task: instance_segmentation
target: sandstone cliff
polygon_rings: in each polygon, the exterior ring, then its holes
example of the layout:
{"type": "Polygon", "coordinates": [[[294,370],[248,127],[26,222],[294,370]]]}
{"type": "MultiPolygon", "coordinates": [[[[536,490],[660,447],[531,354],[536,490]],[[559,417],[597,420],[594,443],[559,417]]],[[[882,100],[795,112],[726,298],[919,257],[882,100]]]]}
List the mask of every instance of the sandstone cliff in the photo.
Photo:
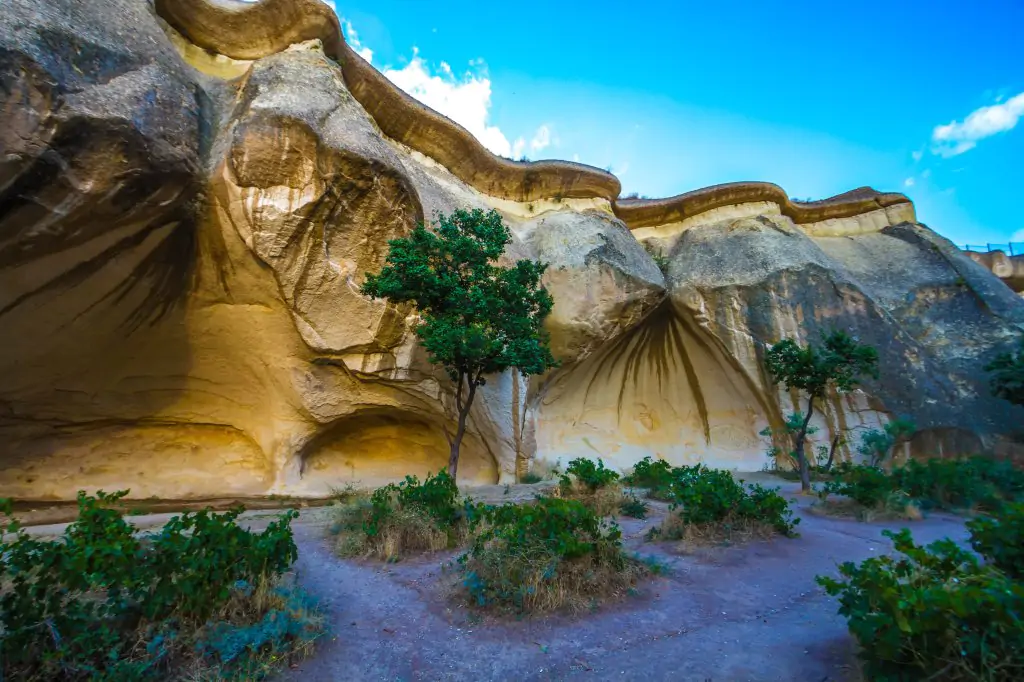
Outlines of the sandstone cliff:
{"type": "Polygon", "coordinates": [[[401,93],[345,45],[333,12],[315,0],[155,0],[8,0],[0,17],[0,95],[7,125],[0,135],[0,497],[69,498],[80,488],[131,488],[133,498],[318,493],[351,479],[370,484],[442,467],[447,453],[441,426],[452,415],[449,380],[430,366],[410,331],[415,314],[359,295],[363,274],[382,265],[387,241],[437,212],[460,207],[497,208],[516,236],[506,258],[536,258],[552,263],[545,280],[557,301],[549,325],[562,368],[529,382],[511,374],[491,379],[474,411],[460,477],[481,482],[507,481],[535,460],[593,456],[625,467],[647,454],[750,471],[765,463],[759,429],[778,422],[795,404],[766,381],[760,361],[766,345],[787,335],[809,339],[834,326],[851,330],[882,351],[882,378],[860,392],[831,400],[821,420],[822,433],[878,424],[895,414],[911,414],[923,430],[912,446],[920,454],[1019,453],[1022,411],[989,397],[980,367],[1024,329],[1024,302],[992,274],[916,221],[909,199],[864,188],[821,202],[799,204],[768,183],[736,183],[654,201],[618,200],[619,181],[604,171],[568,162],[519,163],[493,156],[460,127],[401,93]]]}
{"type": "Polygon", "coordinates": [[[1017,254],[1013,255],[1008,255],[1002,251],[993,251],[988,253],[967,252],[968,256],[973,260],[989,270],[1003,281],[1020,296],[1024,296],[1024,255],[1017,254]]]}

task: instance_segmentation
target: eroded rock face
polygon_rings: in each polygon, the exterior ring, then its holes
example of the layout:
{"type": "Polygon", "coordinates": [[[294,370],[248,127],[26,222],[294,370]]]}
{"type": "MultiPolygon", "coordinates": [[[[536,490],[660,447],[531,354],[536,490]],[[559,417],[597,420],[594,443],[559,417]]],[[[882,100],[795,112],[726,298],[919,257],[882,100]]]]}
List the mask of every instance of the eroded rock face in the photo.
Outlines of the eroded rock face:
{"type": "Polygon", "coordinates": [[[489,378],[472,413],[459,476],[466,481],[507,481],[536,459],[598,457],[623,468],[648,455],[744,470],[761,468],[766,443],[756,434],[795,407],[762,373],[764,346],[788,335],[807,340],[834,326],[850,330],[882,351],[882,379],[857,393],[831,399],[820,420],[821,437],[909,413],[925,429],[913,449],[930,455],[982,450],[1014,455],[1023,411],[989,398],[980,366],[1012,344],[1024,325],[1024,303],[990,273],[915,221],[907,198],[863,189],[822,202],[795,204],[775,185],[742,182],[655,201],[614,201],[619,181],[603,171],[565,162],[514,163],[491,156],[465,131],[397,91],[344,45],[332,14],[311,0],[268,0],[254,5],[223,0],[94,0],[9,0],[0,14],[0,95],[6,124],[0,142],[0,496],[71,499],[78,489],[131,489],[133,497],[175,498],[318,493],[351,480],[370,485],[439,469],[448,459],[443,431],[453,412],[450,381],[427,361],[412,332],[415,314],[359,295],[365,273],[381,267],[389,239],[405,234],[418,222],[459,207],[499,209],[514,235],[504,259],[536,258],[550,264],[544,280],[557,302],[547,324],[561,368],[528,380],[512,373],[489,378]]]}
{"type": "Polygon", "coordinates": [[[986,253],[967,252],[966,255],[990,271],[1005,282],[1009,287],[1020,295],[1024,297],[1024,255],[1018,254],[1008,255],[1000,250],[986,253]]]}

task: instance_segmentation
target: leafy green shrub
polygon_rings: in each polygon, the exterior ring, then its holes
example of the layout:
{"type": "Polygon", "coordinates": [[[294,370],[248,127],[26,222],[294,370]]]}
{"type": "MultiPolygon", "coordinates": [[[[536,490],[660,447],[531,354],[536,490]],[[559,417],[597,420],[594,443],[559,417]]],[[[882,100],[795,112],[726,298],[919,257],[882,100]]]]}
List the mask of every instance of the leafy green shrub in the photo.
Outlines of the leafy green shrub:
{"type": "Polygon", "coordinates": [[[415,475],[408,476],[399,484],[389,484],[374,491],[371,500],[373,511],[364,528],[369,536],[378,533],[378,524],[396,509],[402,508],[406,509],[415,508],[430,516],[439,526],[446,527],[453,525],[459,517],[458,490],[454,480],[444,468],[435,476],[428,475],[421,484],[415,475]]]}
{"type": "Polygon", "coordinates": [[[602,460],[598,459],[596,465],[593,460],[585,458],[578,458],[571,461],[566,469],[566,473],[561,476],[560,484],[564,491],[571,488],[574,481],[584,486],[592,493],[599,489],[615,483],[620,477],[618,473],[605,467],[602,460]]]}
{"type": "Polygon", "coordinates": [[[843,464],[833,469],[833,480],[827,482],[820,494],[824,498],[831,494],[840,494],[851,498],[866,509],[879,509],[883,506],[893,507],[893,500],[902,499],[917,505],[947,509],[977,508],[991,510],[997,509],[1005,502],[1024,500],[1024,473],[1008,462],[985,457],[974,457],[965,459],[932,459],[925,461],[912,460],[901,466],[895,467],[890,475],[878,467],[843,464]]]}
{"type": "Polygon", "coordinates": [[[848,561],[840,566],[842,581],[818,575],[817,580],[831,596],[839,596],[839,613],[847,617],[849,628],[860,644],[867,680],[916,680],[935,679],[1004,682],[1021,679],[1024,672],[1024,584],[1012,580],[993,566],[981,566],[973,555],[946,538],[923,548],[915,545],[908,529],[897,533],[884,531],[902,557],[883,556],[868,559],[858,565],[848,561]]]}
{"type": "Polygon", "coordinates": [[[595,462],[584,457],[570,461],[565,473],[560,476],[560,480],[558,494],[562,497],[579,501],[589,507],[600,516],[610,515],[617,511],[625,498],[619,481],[619,473],[605,467],[602,460],[595,462]]]}
{"type": "Polygon", "coordinates": [[[568,606],[577,608],[600,597],[625,591],[645,569],[625,555],[621,548],[621,532],[616,524],[602,520],[591,508],[575,500],[539,496],[534,504],[480,508],[485,529],[476,537],[469,551],[458,559],[463,571],[463,585],[473,603],[480,607],[511,608],[518,611],[544,611],[568,606]]]}
{"type": "Polygon", "coordinates": [[[834,473],[836,479],[826,482],[819,494],[822,499],[826,499],[828,495],[837,494],[845,496],[865,507],[871,508],[879,506],[885,503],[892,491],[892,482],[889,475],[879,467],[864,465],[851,465],[847,463],[842,463],[836,467],[834,473]]]}
{"type": "MultiPolygon", "coordinates": [[[[79,516],[58,541],[34,539],[11,520],[0,531],[11,534],[0,543],[0,672],[13,679],[73,680],[88,679],[151,679],[195,657],[194,645],[208,634],[208,622],[221,621],[223,628],[246,628],[269,613],[273,601],[267,595],[298,556],[289,522],[298,515],[288,511],[257,534],[235,524],[241,508],[220,515],[205,511],[176,516],[158,533],[142,540],[114,507],[127,491],[110,494],[101,491],[94,497],[78,493],[79,516]],[[252,598],[257,586],[262,597],[252,598]]],[[[291,651],[312,641],[321,631],[312,608],[295,613],[290,631],[271,643],[276,651],[291,651]]],[[[212,663],[227,674],[259,663],[266,647],[251,649],[246,657],[212,663]]],[[[10,516],[9,501],[0,510],[10,516]]]]}
{"type": "Polygon", "coordinates": [[[674,481],[673,469],[669,463],[664,460],[653,460],[649,455],[635,465],[633,471],[624,481],[629,485],[649,489],[649,496],[656,499],[668,499],[672,482],[674,481]]]}
{"type": "Polygon", "coordinates": [[[1021,339],[1018,351],[1001,354],[984,367],[985,371],[991,372],[990,385],[993,394],[1016,405],[1024,405],[1024,339],[1021,339]]]}
{"type": "Polygon", "coordinates": [[[622,515],[639,519],[645,519],[650,506],[645,501],[641,500],[634,495],[629,495],[620,505],[619,510],[622,515]]]}
{"type": "Polygon", "coordinates": [[[997,567],[1015,580],[1024,581],[1024,503],[1004,505],[995,516],[979,517],[968,522],[967,526],[970,532],[972,547],[997,567]]]}
{"type": "Polygon", "coordinates": [[[458,490],[452,478],[443,468],[436,476],[428,475],[421,483],[416,476],[408,476],[400,484],[389,484],[377,489],[369,496],[354,496],[336,509],[333,531],[338,535],[337,550],[343,556],[369,555],[386,560],[394,560],[411,551],[435,551],[456,546],[464,540],[468,533],[468,523],[473,505],[469,503],[460,503],[458,490]]]}
{"type": "Polygon", "coordinates": [[[1013,466],[1010,462],[979,456],[963,459],[930,459],[924,462],[912,460],[892,472],[892,488],[902,490],[925,506],[952,509],[976,507],[983,509],[996,509],[1006,501],[1015,501],[1024,498],[1024,473],[1013,466]]]}
{"type": "Polygon", "coordinates": [[[862,434],[858,452],[867,459],[870,466],[876,467],[889,458],[893,450],[897,445],[906,441],[912,437],[917,430],[914,422],[905,418],[898,418],[886,424],[881,431],[873,429],[862,434]]]}
{"type": "Polygon", "coordinates": [[[668,527],[662,530],[669,537],[679,535],[681,531],[694,530],[693,526],[709,527],[718,524],[725,524],[725,528],[732,529],[737,522],[750,523],[767,527],[785,535],[793,535],[799,519],[793,520],[788,501],[777,493],[777,489],[768,489],[756,484],[747,487],[734,479],[729,471],[710,469],[701,464],[688,467],[674,467],[670,510],[675,513],[669,517],[668,527]]]}

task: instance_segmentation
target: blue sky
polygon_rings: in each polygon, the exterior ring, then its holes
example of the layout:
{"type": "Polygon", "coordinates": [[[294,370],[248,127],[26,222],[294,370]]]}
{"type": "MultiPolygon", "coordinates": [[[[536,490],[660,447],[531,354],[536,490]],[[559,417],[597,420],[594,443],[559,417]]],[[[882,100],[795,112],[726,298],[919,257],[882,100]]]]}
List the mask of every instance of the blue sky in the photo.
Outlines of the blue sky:
{"type": "Polygon", "coordinates": [[[775,181],[796,198],[821,198],[863,185],[908,194],[917,206],[919,219],[957,243],[1024,241],[1024,4],[1021,0],[826,3],[704,2],[573,3],[525,2],[509,3],[335,0],[351,42],[402,87],[467,127],[493,150],[518,157],[575,159],[616,172],[626,192],[662,197],[721,182],[753,180],[775,181]]]}

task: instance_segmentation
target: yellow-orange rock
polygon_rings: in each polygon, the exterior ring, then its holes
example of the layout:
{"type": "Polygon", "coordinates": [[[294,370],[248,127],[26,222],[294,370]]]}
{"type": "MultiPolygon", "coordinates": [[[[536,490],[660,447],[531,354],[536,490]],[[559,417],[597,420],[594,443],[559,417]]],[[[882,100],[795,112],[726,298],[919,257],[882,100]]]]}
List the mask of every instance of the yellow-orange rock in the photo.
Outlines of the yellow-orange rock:
{"type": "Polygon", "coordinates": [[[314,0],[217,1],[9,0],[0,14],[0,94],[5,123],[0,139],[0,498],[68,499],[79,489],[131,489],[133,497],[197,498],[278,493],[319,494],[351,480],[371,484],[438,469],[448,461],[443,428],[452,418],[451,382],[427,361],[412,332],[416,314],[359,295],[364,274],[381,266],[389,240],[438,212],[473,206],[499,209],[514,235],[504,259],[532,258],[550,263],[544,280],[557,301],[548,325],[561,366],[543,377],[491,376],[472,413],[459,476],[463,481],[506,482],[538,460],[598,457],[624,468],[646,455],[748,470],[762,467],[766,443],[757,434],[796,406],[767,381],[760,361],[766,344],[788,335],[810,340],[833,325],[851,330],[882,350],[882,379],[827,403],[819,438],[908,413],[923,427],[913,449],[934,454],[1019,448],[1020,409],[988,397],[981,365],[1012,344],[1024,324],[1024,303],[992,274],[920,224],[905,197],[864,189],[812,204],[792,203],[776,185],[740,182],[655,201],[617,200],[618,180],[603,171],[565,162],[517,163],[492,156],[463,129],[396,90],[343,43],[334,14],[314,0]]]}

